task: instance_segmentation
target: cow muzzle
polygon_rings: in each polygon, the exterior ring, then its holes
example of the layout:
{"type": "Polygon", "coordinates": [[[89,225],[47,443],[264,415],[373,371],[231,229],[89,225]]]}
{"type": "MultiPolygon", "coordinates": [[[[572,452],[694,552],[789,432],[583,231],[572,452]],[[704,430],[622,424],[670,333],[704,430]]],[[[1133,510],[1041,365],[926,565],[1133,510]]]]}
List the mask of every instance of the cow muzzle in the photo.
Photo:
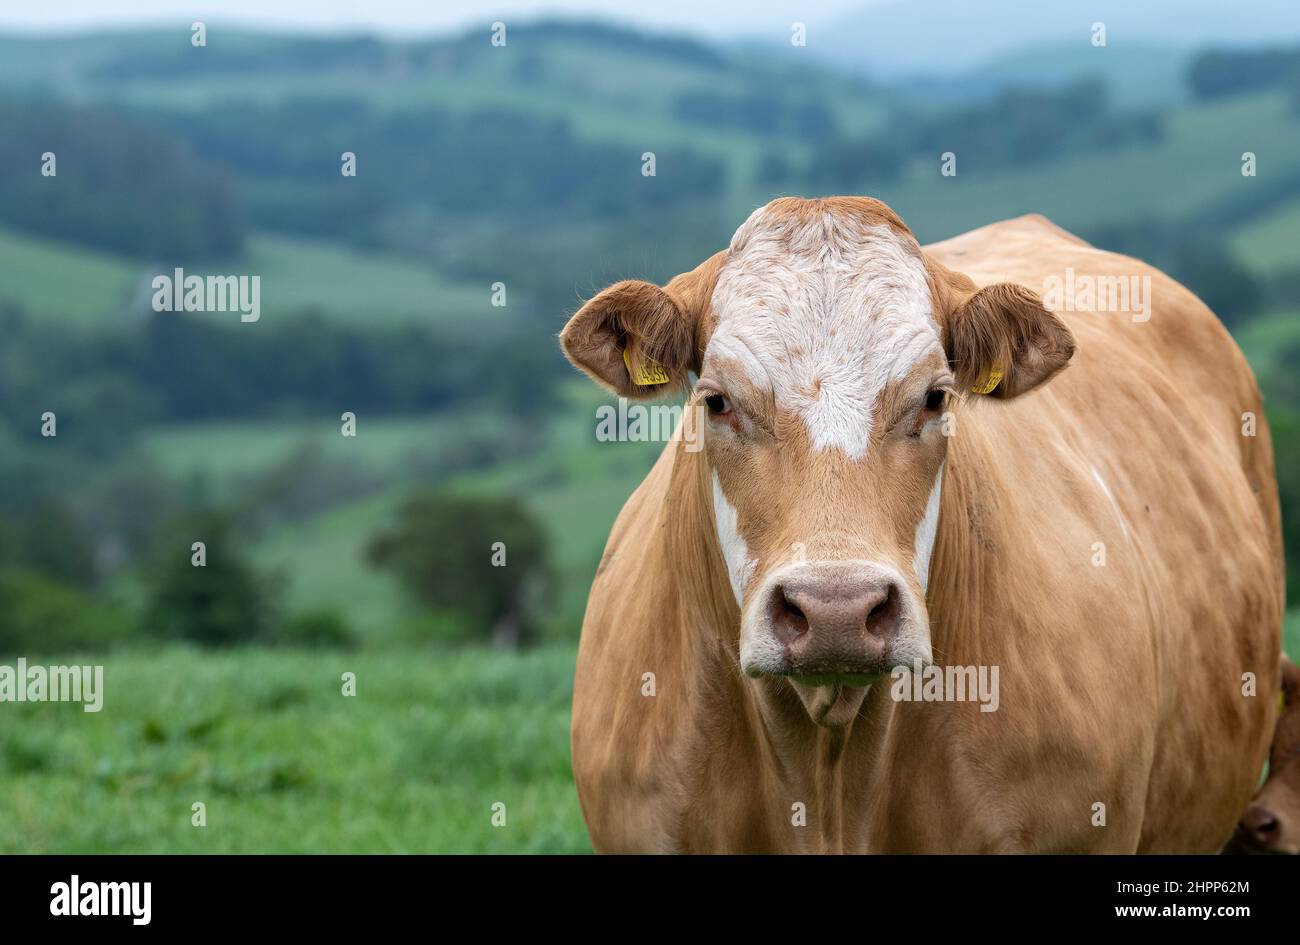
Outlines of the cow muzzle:
{"type": "Polygon", "coordinates": [[[742,624],[741,661],[743,671],[750,676],[786,676],[802,687],[867,687],[895,666],[931,663],[928,628],[924,607],[898,571],[884,564],[855,560],[804,562],[778,569],[759,587],[742,624]]]}
{"type": "Polygon", "coordinates": [[[1260,794],[1242,815],[1227,852],[1253,854],[1269,853],[1295,855],[1300,853],[1300,823],[1296,823],[1300,809],[1300,793],[1289,788],[1287,781],[1300,781],[1300,759],[1296,759],[1279,772],[1270,773],[1270,779],[1260,794]]]}

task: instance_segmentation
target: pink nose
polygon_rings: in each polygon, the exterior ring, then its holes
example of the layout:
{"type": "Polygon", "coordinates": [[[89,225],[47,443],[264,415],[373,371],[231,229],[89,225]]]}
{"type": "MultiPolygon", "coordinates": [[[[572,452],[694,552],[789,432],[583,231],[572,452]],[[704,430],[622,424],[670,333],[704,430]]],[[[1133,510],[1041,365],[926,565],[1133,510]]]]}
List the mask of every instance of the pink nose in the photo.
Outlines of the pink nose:
{"type": "Polygon", "coordinates": [[[875,573],[865,573],[851,564],[826,563],[799,567],[771,587],[768,605],[773,634],[784,650],[790,676],[856,676],[881,674],[890,669],[890,650],[900,631],[902,592],[894,580],[875,573]]]}

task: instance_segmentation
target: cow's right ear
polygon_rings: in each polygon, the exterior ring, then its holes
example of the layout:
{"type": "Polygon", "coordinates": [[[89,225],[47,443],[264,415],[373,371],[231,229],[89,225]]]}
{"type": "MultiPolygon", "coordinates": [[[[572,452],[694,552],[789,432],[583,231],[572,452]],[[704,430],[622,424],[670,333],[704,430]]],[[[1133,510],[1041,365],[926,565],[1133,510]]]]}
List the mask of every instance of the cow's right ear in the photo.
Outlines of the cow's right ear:
{"type": "Polygon", "coordinates": [[[675,277],[663,288],[644,281],[623,281],[610,286],[586,303],[569,321],[559,336],[567,359],[609,391],[621,396],[639,399],[655,398],[671,391],[689,389],[689,372],[698,372],[709,329],[710,302],[727,253],[724,249],[691,270],[675,277]]]}
{"type": "Polygon", "coordinates": [[[696,317],[678,294],[645,281],[628,280],[613,284],[590,299],[569,321],[559,335],[566,358],[612,393],[631,398],[653,398],[671,389],[689,387],[688,372],[697,370],[695,344],[696,317]]]}
{"type": "Polygon", "coordinates": [[[695,369],[695,320],[682,299],[661,287],[628,279],[606,288],[579,309],[560,333],[560,344],[569,360],[607,390],[629,398],[651,398],[689,385],[687,374],[695,369]]]}

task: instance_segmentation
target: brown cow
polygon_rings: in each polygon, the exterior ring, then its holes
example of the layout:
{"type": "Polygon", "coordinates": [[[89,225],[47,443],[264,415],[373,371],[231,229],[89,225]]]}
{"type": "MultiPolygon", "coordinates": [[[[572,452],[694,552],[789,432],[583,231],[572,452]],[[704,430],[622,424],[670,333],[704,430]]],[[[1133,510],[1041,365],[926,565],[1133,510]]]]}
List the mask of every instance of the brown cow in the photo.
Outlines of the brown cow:
{"type": "Polygon", "coordinates": [[[784,199],[755,211],[723,251],[664,286],[622,281],[597,294],[567,323],[560,340],[572,362],[615,394],[647,398],[674,387],[691,391],[686,420],[703,428],[703,450],[672,441],[615,522],[590,595],[578,657],[571,732],[574,773],[590,834],[597,851],[991,852],[996,851],[1219,851],[1255,789],[1272,733],[1283,601],[1282,547],[1272,449],[1252,371],[1216,317],[1186,289],[1144,263],[1095,249],[1037,216],[998,223],[923,249],[889,207],[870,198],[784,199]],[[1243,696],[1244,673],[1259,678],[1259,695],[1243,696]]]}
{"type": "Polygon", "coordinates": [[[1300,854],[1300,668],[1284,657],[1282,663],[1283,710],[1278,720],[1269,756],[1269,777],[1243,816],[1227,852],[1252,854],[1259,853],[1300,854]]]}

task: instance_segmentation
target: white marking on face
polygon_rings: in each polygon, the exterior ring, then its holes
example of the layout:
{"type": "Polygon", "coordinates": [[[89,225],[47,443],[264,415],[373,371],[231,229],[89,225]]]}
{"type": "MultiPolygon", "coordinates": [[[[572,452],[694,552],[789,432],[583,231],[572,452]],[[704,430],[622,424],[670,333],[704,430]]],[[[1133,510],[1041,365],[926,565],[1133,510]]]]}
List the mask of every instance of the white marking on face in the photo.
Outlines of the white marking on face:
{"type": "Polygon", "coordinates": [[[941,465],[931,490],[923,516],[916,530],[915,543],[914,569],[923,593],[928,589],[928,578],[934,542],[936,537],[942,485],[943,470],[941,465]]]}
{"type": "Polygon", "coordinates": [[[727,261],[720,273],[711,304],[719,319],[704,358],[731,358],[756,386],[770,391],[778,408],[789,409],[804,420],[814,449],[838,448],[855,460],[866,455],[876,403],[887,381],[904,379],[920,358],[941,348],[925,266],[916,247],[887,224],[866,224],[854,216],[823,212],[802,221],[786,215],[768,216],[765,208],[757,211],[734,234],[727,261]]]}
{"type": "Polygon", "coordinates": [[[746,543],[739,533],[736,510],[727,499],[721,487],[718,473],[714,469],[712,476],[715,522],[719,542],[737,603],[741,604],[745,587],[754,573],[757,563],[749,558],[746,543]]]}
{"type": "Polygon", "coordinates": [[[1128,538],[1128,531],[1125,519],[1107,484],[1095,466],[1089,466],[1095,480],[1109,501],[1114,510],[1122,530],[1124,537],[1128,538]]]}

